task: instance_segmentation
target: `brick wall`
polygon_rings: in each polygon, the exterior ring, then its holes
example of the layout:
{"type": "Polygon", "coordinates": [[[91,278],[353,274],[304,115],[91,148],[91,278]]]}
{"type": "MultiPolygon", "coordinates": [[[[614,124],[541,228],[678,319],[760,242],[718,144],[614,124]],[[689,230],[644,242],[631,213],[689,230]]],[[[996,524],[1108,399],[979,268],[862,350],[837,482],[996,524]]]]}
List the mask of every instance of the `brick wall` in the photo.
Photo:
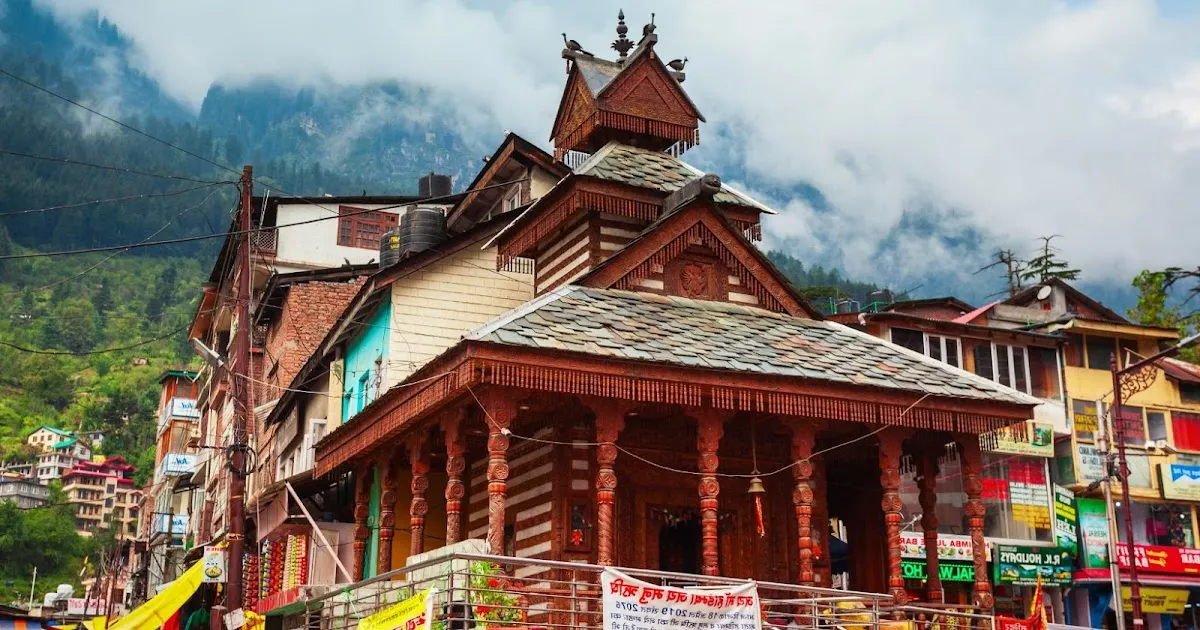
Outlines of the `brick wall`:
{"type": "Polygon", "coordinates": [[[268,330],[264,374],[260,379],[270,384],[264,387],[257,405],[278,398],[283,388],[289,386],[292,380],[340,317],[365,280],[365,275],[350,281],[328,282],[314,281],[291,286],[278,314],[268,330]]]}

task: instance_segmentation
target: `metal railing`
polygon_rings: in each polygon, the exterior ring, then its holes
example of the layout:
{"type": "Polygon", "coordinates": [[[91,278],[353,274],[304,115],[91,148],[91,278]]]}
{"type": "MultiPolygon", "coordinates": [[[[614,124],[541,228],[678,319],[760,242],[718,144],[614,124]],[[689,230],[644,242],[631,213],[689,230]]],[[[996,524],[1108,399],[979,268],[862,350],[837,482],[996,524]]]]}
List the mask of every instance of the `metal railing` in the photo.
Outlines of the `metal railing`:
{"type": "MultiPolygon", "coordinates": [[[[469,553],[456,553],[410,565],[354,584],[332,587],[327,594],[306,600],[303,612],[285,620],[283,627],[316,630],[354,630],[359,620],[432,587],[438,588],[433,608],[437,617],[432,627],[436,630],[525,630],[590,629],[602,630],[603,605],[599,579],[604,567],[588,564],[469,553]]],[[[763,614],[762,629],[816,628],[836,630],[877,630],[893,628],[912,630],[966,630],[991,624],[992,617],[953,607],[893,606],[889,595],[758,581],[757,586],[763,614]]],[[[712,587],[744,585],[749,580],[620,567],[621,572],[646,582],[675,587],[712,587]]]]}

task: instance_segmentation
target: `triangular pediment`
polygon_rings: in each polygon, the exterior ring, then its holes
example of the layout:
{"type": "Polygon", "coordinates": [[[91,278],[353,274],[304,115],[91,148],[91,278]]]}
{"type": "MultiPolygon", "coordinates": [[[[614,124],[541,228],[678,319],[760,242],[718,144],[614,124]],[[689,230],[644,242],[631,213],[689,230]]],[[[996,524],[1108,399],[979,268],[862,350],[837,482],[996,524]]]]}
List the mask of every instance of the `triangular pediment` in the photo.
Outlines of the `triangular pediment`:
{"type": "Polygon", "coordinates": [[[580,70],[576,66],[571,70],[550,135],[550,140],[558,139],[561,129],[572,130],[596,110],[595,100],[580,70]]]}
{"type": "Polygon", "coordinates": [[[641,55],[625,68],[597,95],[597,99],[608,108],[649,118],[664,120],[678,124],[688,124],[704,118],[684,90],[681,84],[673,78],[656,54],[651,50],[648,54],[641,55]]]}
{"type": "Polygon", "coordinates": [[[574,283],[587,287],[638,290],[650,279],[669,293],[673,286],[683,290],[683,297],[696,297],[687,293],[708,282],[724,282],[726,272],[730,281],[735,281],[739,291],[755,298],[760,308],[801,317],[822,318],[821,314],[806,301],[777,269],[746,239],[720,210],[705,201],[698,201],[651,225],[623,248],[574,283]]]}

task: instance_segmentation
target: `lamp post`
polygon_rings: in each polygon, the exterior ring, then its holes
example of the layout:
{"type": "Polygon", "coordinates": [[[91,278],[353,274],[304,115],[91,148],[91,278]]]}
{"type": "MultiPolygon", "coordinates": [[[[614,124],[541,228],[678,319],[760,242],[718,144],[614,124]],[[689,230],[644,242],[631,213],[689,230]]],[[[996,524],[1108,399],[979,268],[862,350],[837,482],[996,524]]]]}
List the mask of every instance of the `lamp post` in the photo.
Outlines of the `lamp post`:
{"type": "MultiPolygon", "coordinates": [[[[1126,422],[1120,415],[1123,402],[1137,393],[1149,388],[1157,377],[1157,361],[1175,354],[1200,340],[1200,332],[1182,340],[1173,346],[1120,369],[1116,351],[1109,359],[1113,382],[1113,394],[1112,415],[1117,446],[1126,534],[1130,563],[1130,599],[1133,625],[1135,630],[1140,630],[1144,627],[1137,565],[1133,542],[1132,508],[1129,487],[1129,471],[1126,454],[1126,422]]],[[[1117,610],[1118,616],[1123,615],[1123,611],[1117,610]]]]}

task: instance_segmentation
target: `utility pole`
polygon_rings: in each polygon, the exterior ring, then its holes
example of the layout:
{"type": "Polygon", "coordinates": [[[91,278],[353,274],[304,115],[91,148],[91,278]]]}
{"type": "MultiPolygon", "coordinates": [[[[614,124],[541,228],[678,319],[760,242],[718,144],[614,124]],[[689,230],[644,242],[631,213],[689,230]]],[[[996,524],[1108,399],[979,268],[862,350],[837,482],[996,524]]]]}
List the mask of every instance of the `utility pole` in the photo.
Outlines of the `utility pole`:
{"type": "MultiPolygon", "coordinates": [[[[1113,385],[1113,404],[1111,409],[1117,446],[1122,494],[1122,504],[1129,561],[1130,601],[1134,630],[1142,630],[1144,621],[1142,615],[1141,598],[1134,541],[1134,531],[1132,517],[1132,504],[1128,480],[1129,474],[1125,445],[1127,434],[1126,421],[1120,416],[1123,402],[1122,382],[1122,373],[1119,368],[1117,352],[1113,352],[1110,359],[1113,385]]],[[[1117,609],[1118,618],[1124,615],[1123,609],[1117,609]]],[[[1115,562],[1116,558],[1110,559],[1115,562]]]]}
{"type": "Polygon", "coordinates": [[[1096,405],[1098,425],[1097,430],[1097,447],[1105,462],[1104,477],[1099,481],[1102,488],[1108,525],[1110,558],[1109,557],[1110,580],[1113,591],[1113,605],[1115,610],[1119,611],[1116,617],[1116,630],[1126,630],[1123,610],[1120,571],[1116,558],[1119,536],[1111,488],[1111,451],[1109,423],[1104,414],[1100,413],[1101,401],[1097,400],[1096,405]]]}
{"type": "Polygon", "coordinates": [[[230,477],[228,501],[228,565],[226,591],[226,607],[230,612],[243,606],[242,573],[244,538],[244,501],[246,469],[245,442],[249,415],[252,411],[249,381],[251,327],[249,311],[251,295],[253,269],[250,246],[252,223],[252,165],[245,165],[242,174],[239,231],[242,232],[237,265],[236,316],[236,352],[232,368],[232,390],[236,397],[234,408],[235,413],[229,457],[230,477]]]}

